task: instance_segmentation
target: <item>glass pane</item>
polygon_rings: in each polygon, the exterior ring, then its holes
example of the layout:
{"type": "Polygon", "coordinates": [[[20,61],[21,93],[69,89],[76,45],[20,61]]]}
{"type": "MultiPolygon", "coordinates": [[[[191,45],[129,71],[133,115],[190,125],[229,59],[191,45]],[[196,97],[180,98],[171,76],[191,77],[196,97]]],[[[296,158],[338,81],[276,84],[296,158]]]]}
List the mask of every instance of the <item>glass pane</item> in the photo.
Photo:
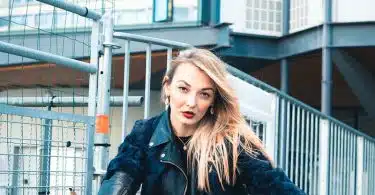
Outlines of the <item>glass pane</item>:
{"type": "Polygon", "coordinates": [[[267,11],[263,10],[262,12],[261,10],[261,21],[265,22],[267,18],[267,11]]]}
{"type": "Polygon", "coordinates": [[[267,9],[267,0],[262,0],[262,9],[267,9]]]}
{"type": "Polygon", "coordinates": [[[250,21],[251,19],[252,21],[252,9],[247,9],[246,12],[246,19],[250,21]]]}
{"type": "Polygon", "coordinates": [[[277,24],[276,27],[276,31],[279,32],[281,31],[281,25],[277,24]]]}
{"type": "Polygon", "coordinates": [[[168,6],[169,0],[154,0],[154,5],[153,9],[154,19],[152,19],[156,22],[166,21],[169,20],[168,13],[168,6]]]}
{"type": "Polygon", "coordinates": [[[273,12],[269,12],[269,22],[272,23],[274,22],[274,13],[273,12]]]}
{"type": "Polygon", "coordinates": [[[247,0],[247,5],[248,7],[252,7],[253,5],[253,0],[247,0]]]}
{"type": "Polygon", "coordinates": [[[282,9],[281,6],[281,2],[279,1],[277,2],[276,3],[276,8],[277,10],[281,10],[282,9]]]}
{"type": "MultiPolygon", "coordinates": [[[[281,22],[281,12],[276,12],[276,22],[279,23],[281,22]]],[[[292,19],[293,19],[293,18],[292,17],[292,19]]]]}
{"type": "Polygon", "coordinates": [[[255,6],[253,7],[257,8],[260,8],[260,5],[259,0],[255,0],[255,6]]]}
{"type": "Polygon", "coordinates": [[[254,22],[254,29],[257,29],[255,30],[259,29],[259,22],[254,22]]]}
{"type": "Polygon", "coordinates": [[[254,20],[259,21],[259,12],[260,11],[256,10],[254,12],[254,20]]]}
{"type": "Polygon", "coordinates": [[[270,1],[269,4],[269,9],[274,10],[275,8],[275,2],[274,1],[270,1]]]}
{"type": "Polygon", "coordinates": [[[248,21],[247,23],[246,21],[246,28],[251,29],[252,27],[252,23],[248,21]]]}
{"type": "Polygon", "coordinates": [[[274,24],[268,24],[268,30],[270,31],[274,31],[274,24]]]}

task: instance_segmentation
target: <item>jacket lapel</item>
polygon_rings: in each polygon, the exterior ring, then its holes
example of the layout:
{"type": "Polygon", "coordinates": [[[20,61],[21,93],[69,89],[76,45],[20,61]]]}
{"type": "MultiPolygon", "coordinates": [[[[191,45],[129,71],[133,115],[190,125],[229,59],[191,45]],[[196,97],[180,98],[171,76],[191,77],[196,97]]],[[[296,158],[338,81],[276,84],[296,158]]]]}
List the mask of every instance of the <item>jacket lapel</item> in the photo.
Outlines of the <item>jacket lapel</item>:
{"type": "Polygon", "coordinates": [[[170,162],[177,166],[181,169],[182,171],[184,166],[182,161],[181,156],[180,150],[176,147],[177,145],[174,138],[172,131],[171,125],[170,124],[169,113],[168,111],[164,111],[162,115],[150,140],[149,145],[150,148],[156,147],[166,143],[166,145],[162,148],[161,157],[160,155],[161,160],[170,162]]]}

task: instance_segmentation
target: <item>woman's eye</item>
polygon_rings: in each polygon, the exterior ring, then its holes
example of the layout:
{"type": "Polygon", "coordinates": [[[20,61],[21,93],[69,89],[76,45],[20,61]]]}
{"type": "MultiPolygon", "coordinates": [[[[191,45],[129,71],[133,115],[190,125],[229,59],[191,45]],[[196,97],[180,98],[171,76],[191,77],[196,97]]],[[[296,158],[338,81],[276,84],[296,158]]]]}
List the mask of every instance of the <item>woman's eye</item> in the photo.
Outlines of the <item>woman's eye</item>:
{"type": "Polygon", "coordinates": [[[186,87],[178,87],[179,91],[186,93],[188,90],[186,87]]]}
{"type": "Polygon", "coordinates": [[[202,97],[207,99],[208,98],[210,97],[210,94],[206,93],[201,93],[201,95],[202,97]]]}

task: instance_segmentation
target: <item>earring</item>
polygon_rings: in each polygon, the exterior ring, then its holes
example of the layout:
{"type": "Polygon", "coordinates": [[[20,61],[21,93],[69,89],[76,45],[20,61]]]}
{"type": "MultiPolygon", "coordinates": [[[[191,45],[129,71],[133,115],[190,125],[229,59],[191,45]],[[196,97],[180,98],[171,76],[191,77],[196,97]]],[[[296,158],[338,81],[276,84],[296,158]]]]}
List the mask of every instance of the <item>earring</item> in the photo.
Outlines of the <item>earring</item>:
{"type": "Polygon", "coordinates": [[[213,115],[214,113],[214,109],[212,105],[210,108],[210,114],[213,115]]]}
{"type": "Polygon", "coordinates": [[[166,96],[165,100],[164,104],[165,102],[165,110],[168,110],[169,104],[169,100],[170,102],[169,97],[170,96],[166,96]]]}

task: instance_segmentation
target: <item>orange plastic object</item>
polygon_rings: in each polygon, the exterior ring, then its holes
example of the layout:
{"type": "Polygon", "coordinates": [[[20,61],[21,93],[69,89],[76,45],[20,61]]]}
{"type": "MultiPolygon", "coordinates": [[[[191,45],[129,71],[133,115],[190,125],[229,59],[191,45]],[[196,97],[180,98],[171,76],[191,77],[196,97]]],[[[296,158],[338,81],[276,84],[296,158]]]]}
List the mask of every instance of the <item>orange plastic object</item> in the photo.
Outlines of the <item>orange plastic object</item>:
{"type": "Polygon", "coordinates": [[[109,132],[109,119],[108,115],[97,115],[96,120],[96,133],[108,134],[109,132]]]}

